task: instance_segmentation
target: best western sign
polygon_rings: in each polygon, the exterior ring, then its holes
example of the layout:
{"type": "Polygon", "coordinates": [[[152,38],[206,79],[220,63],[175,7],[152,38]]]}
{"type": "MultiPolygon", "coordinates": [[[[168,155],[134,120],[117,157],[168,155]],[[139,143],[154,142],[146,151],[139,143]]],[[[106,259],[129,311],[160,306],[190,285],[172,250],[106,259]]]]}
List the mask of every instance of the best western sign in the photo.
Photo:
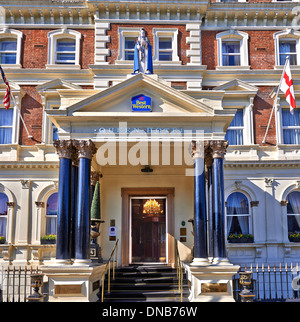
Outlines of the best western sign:
{"type": "Polygon", "coordinates": [[[139,96],[132,97],[131,102],[132,100],[132,111],[152,111],[151,98],[147,96],[143,95],[137,95],[139,96]]]}

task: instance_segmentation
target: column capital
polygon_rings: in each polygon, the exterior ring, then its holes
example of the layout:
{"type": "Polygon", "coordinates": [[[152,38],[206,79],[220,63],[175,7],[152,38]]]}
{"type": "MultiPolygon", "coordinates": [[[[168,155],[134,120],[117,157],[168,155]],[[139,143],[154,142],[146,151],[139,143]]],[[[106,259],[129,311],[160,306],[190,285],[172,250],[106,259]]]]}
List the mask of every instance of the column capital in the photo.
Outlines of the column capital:
{"type": "Polygon", "coordinates": [[[202,141],[192,141],[191,144],[191,154],[193,158],[204,158],[204,142],[202,141]]]}
{"type": "Polygon", "coordinates": [[[212,165],[213,158],[212,155],[212,150],[210,145],[210,141],[205,141],[204,143],[205,159],[205,163],[207,167],[211,167],[212,165]]]}
{"type": "Polygon", "coordinates": [[[91,171],[91,185],[94,185],[95,186],[97,182],[98,182],[101,177],[102,176],[100,172],[96,171],[91,171]]]}
{"type": "Polygon", "coordinates": [[[74,146],[77,148],[78,154],[78,158],[87,158],[91,160],[93,156],[97,151],[97,148],[96,148],[94,143],[90,140],[86,141],[87,140],[79,140],[74,142],[74,146]]]}
{"type": "Polygon", "coordinates": [[[223,159],[225,154],[226,154],[226,150],[228,146],[228,141],[224,140],[213,140],[211,141],[210,142],[210,146],[212,150],[212,156],[215,160],[215,158],[219,158],[223,159]]]}
{"type": "Polygon", "coordinates": [[[72,140],[55,140],[53,144],[59,156],[59,158],[63,158],[72,159],[72,153],[73,149],[72,140]]]}

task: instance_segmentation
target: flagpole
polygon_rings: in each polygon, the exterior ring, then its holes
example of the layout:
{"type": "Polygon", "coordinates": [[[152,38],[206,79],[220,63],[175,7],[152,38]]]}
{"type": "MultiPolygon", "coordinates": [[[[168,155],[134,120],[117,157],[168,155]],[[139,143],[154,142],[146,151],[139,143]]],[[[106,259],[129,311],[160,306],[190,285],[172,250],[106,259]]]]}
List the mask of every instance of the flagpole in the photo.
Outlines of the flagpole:
{"type": "Polygon", "coordinates": [[[18,111],[20,118],[23,124],[28,136],[28,138],[30,138],[34,137],[30,135],[26,125],[19,109],[17,105],[14,97],[12,91],[11,92],[11,96],[13,100],[14,104],[14,105],[18,111]]]}
{"type": "Polygon", "coordinates": [[[279,94],[279,92],[281,85],[284,73],[284,72],[286,68],[287,63],[289,59],[289,56],[286,56],[286,60],[285,63],[281,77],[280,82],[277,89],[276,94],[273,105],[270,117],[268,123],[267,128],[265,133],[264,138],[262,141],[262,143],[266,143],[266,138],[269,128],[270,124],[273,114],[277,100],[277,98],[279,94]]]}

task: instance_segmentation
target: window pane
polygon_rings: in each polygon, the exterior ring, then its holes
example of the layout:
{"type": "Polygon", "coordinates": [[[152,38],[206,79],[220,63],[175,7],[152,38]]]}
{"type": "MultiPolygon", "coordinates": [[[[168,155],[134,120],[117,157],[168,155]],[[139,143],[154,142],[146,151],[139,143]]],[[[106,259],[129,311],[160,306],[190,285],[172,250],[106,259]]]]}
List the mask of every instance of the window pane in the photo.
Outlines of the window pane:
{"type": "Polygon", "coordinates": [[[299,191],[295,191],[290,193],[289,194],[287,198],[288,203],[287,206],[287,213],[290,214],[300,214],[300,193],[299,191]]]}
{"type": "Polygon", "coordinates": [[[56,235],[56,231],[57,231],[56,227],[57,223],[57,218],[55,217],[51,218],[53,217],[47,217],[46,222],[46,235],[56,235]]]}
{"type": "Polygon", "coordinates": [[[222,45],[222,50],[223,54],[238,53],[240,53],[240,42],[223,42],[222,45]]]}
{"type": "Polygon", "coordinates": [[[47,205],[47,216],[57,216],[58,206],[58,193],[54,193],[48,198],[47,205]]]}
{"type": "Polygon", "coordinates": [[[13,109],[0,109],[0,126],[12,126],[13,122],[13,109]]]}
{"type": "Polygon", "coordinates": [[[227,202],[227,214],[233,214],[231,215],[238,214],[249,214],[249,209],[248,200],[246,196],[243,193],[239,192],[234,192],[228,197],[227,202]]]}
{"type": "Polygon", "coordinates": [[[292,65],[297,65],[296,46],[296,42],[294,41],[280,41],[279,46],[280,61],[280,65],[284,65],[286,60],[286,56],[289,56],[291,66],[292,65]]]}
{"type": "Polygon", "coordinates": [[[16,64],[16,54],[14,53],[2,53],[0,54],[1,56],[1,64],[16,64]]]}
{"type": "Polygon", "coordinates": [[[284,128],[283,131],[283,140],[284,144],[300,144],[300,115],[299,110],[294,110],[293,114],[290,113],[289,109],[282,109],[282,119],[283,127],[292,126],[299,126],[299,129],[290,129],[284,128]]]}
{"type": "Polygon", "coordinates": [[[137,38],[131,37],[126,37],[125,40],[125,49],[131,49],[133,50],[135,46],[135,39],[137,38]]]}
{"type": "Polygon", "coordinates": [[[125,54],[125,60],[134,60],[134,52],[128,51],[126,51],[125,54]]]}
{"type": "Polygon", "coordinates": [[[12,128],[0,128],[0,144],[11,144],[12,142],[12,128]]]}
{"type": "Polygon", "coordinates": [[[239,130],[228,130],[226,131],[225,140],[227,140],[229,145],[243,145],[243,130],[241,129],[237,129],[239,130]]]}
{"type": "Polygon", "coordinates": [[[0,50],[3,51],[16,51],[17,49],[17,41],[12,39],[13,40],[7,39],[0,41],[0,50]]]}
{"type": "Polygon", "coordinates": [[[53,123],[52,126],[52,137],[53,141],[58,140],[59,139],[58,134],[58,132],[57,134],[58,130],[57,128],[53,123]]]}
{"type": "Polygon", "coordinates": [[[159,38],[159,48],[160,50],[167,49],[172,49],[172,38],[159,38]]]}
{"type": "Polygon", "coordinates": [[[8,198],[5,193],[0,193],[0,215],[7,215],[7,207],[6,202],[8,202],[8,198]]]}
{"type": "Polygon", "coordinates": [[[233,119],[230,125],[230,127],[233,126],[242,126],[244,125],[243,120],[243,110],[239,109],[241,110],[237,110],[237,111],[234,118],[233,119]]]}
{"type": "Polygon", "coordinates": [[[235,56],[236,55],[224,56],[223,54],[223,63],[222,61],[223,66],[239,66],[240,64],[240,57],[239,55],[235,56]]]}
{"type": "Polygon", "coordinates": [[[172,61],[172,52],[160,52],[159,55],[159,60],[162,61],[172,61]]]}
{"type": "Polygon", "coordinates": [[[61,52],[64,51],[75,51],[75,40],[69,39],[65,39],[63,40],[58,40],[57,43],[57,51],[61,52]]]}
{"type": "Polygon", "coordinates": [[[60,61],[64,61],[62,62],[69,61],[75,61],[75,52],[74,54],[70,53],[57,53],[57,60],[60,61]]]}

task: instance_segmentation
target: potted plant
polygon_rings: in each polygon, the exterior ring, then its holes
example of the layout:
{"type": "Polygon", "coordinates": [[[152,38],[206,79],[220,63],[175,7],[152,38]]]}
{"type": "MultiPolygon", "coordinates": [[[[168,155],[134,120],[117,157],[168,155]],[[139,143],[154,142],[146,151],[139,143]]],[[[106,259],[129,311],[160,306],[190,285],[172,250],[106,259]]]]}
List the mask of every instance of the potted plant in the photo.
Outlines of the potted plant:
{"type": "Polygon", "coordinates": [[[295,232],[290,234],[289,235],[289,240],[292,242],[300,242],[300,233],[295,232]]]}
{"type": "Polygon", "coordinates": [[[52,234],[48,235],[45,235],[45,236],[41,238],[41,244],[56,244],[56,235],[52,234]]]}
{"type": "Polygon", "coordinates": [[[228,237],[228,241],[231,243],[253,243],[254,241],[254,236],[251,234],[230,234],[228,237]]]}
{"type": "Polygon", "coordinates": [[[5,237],[1,236],[0,237],[0,244],[4,244],[6,240],[5,237]]]}

